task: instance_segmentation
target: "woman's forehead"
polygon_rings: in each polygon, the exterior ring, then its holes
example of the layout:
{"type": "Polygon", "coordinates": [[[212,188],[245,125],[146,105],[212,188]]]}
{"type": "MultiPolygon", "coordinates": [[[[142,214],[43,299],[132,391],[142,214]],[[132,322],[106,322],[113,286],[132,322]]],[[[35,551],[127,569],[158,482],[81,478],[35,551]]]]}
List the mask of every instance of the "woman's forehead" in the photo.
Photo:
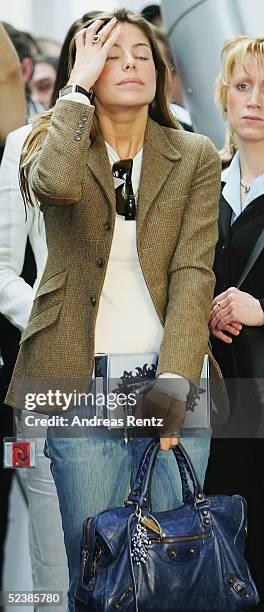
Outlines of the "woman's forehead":
{"type": "Polygon", "coordinates": [[[258,74],[263,74],[264,79],[264,58],[263,54],[254,55],[253,53],[247,52],[244,57],[237,60],[234,64],[232,73],[235,75],[241,74],[245,74],[249,76],[254,76],[258,74]]]}
{"type": "Polygon", "coordinates": [[[121,23],[121,28],[120,35],[118,39],[118,42],[129,42],[132,44],[144,43],[150,46],[149,40],[148,39],[144,32],[136,25],[128,23],[121,23]]]}

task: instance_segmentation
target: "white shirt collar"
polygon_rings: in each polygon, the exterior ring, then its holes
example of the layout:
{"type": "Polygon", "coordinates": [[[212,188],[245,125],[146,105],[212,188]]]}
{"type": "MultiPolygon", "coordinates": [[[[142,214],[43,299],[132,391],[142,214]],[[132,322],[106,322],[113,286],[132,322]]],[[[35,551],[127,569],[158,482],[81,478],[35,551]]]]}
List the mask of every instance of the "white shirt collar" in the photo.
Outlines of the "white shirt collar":
{"type": "MultiPolygon", "coordinates": [[[[240,171],[240,153],[237,151],[229,167],[222,171],[221,179],[225,184],[222,192],[225,199],[233,210],[232,218],[231,222],[233,223],[241,213],[240,196],[240,182],[241,178],[240,171]]],[[[256,177],[256,178],[251,185],[250,191],[246,200],[243,206],[243,210],[254,200],[259,196],[264,194],[264,173],[256,177]]]]}

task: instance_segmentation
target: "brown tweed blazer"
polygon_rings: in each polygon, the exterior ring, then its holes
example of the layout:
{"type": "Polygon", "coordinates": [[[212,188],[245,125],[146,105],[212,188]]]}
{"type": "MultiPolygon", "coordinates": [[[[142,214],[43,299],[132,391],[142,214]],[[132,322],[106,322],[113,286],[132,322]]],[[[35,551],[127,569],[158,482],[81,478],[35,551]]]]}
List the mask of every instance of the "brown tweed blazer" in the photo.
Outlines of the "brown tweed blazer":
{"type": "MultiPolygon", "coordinates": [[[[94,107],[61,99],[56,105],[48,135],[41,150],[32,162],[29,174],[30,185],[40,202],[46,205],[44,210],[49,256],[33,306],[28,326],[22,336],[20,350],[6,402],[19,408],[24,408],[24,393],[50,389],[88,391],[93,367],[95,326],[98,307],[111,246],[115,220],[115,190],[106,148],[101,134],[91,144],[90,133],[93,120],[94,107]]],[[[218,204],[220,185],[220,160],[216,150],[207,137],[160,126],[149,118],[145,137],[137,216],[137,248],[142,271],[158,315],[165,329],[160,352],[157,373],[173,372],[191,379],[199,379],[205,353],[209,353],[213,363],[208,341],[208,322],[215,282],[212,270],[217,233],[218,204]]],[[[50,408],[42,406],[41,413],[47,412],[50,408]]]]}

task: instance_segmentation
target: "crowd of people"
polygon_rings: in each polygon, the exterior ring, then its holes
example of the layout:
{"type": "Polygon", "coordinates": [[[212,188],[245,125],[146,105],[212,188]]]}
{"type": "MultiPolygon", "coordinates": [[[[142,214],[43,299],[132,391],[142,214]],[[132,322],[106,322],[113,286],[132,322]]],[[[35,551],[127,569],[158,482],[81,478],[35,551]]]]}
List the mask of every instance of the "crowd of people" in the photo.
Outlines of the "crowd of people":
{"type": "MultiPolygon", "coordinates": [[[[34,389],[40,380],[71,381],[82,390],[93,388],[92,374],[95,354],[142,354],[154,352],[159,355],[155,382],[143,400],[143,409],[164,401],[164,378],[177,382],[173,403],[178,416],[172,429],[164,428],[153,483],[153,509],[165,510],[181,504],[180,483],[169,450],[179,444],[190,380],[199,381],[205,353],[209,358],[212,376],[224,376],[229,400],[229,419],[210,435],[181,438],[207,494],[242,494],[248,503],[248,527],[246,556],[260,595],[258,610],[264,610],[264,547],[262,467],[263,451],[263,405],[264,247],[264,163],[264,37],[236,36],[224,43],[221,71],[216,80],[216,100],[226,123],[226,142],[219,153],[206,136],[195,134],[184,99],[180,75],[166,36],[160,7],[151,4],[140,15],[121,9],[112,13],[88,12],[72,24],[62,45],[48,39],[39,39],[6,23],[0,24],[0,47],[3,60],[0,71],[0,142],[2,159],[0,169],[0,431],[1,435],[0,590],[13,470],[3,469],[3,439],[13,436],[13,407],[17,436],[27,437],[19,387],[25,378],[34,389]],[[133,160],[130,178],[134,212],[127,208],[122,178],[111,172],[123,161],[133,160]]],[[[68,591],[68,612],[74,611],[74,596],[80,568],[79,555],[83,520],[109,507],[121,506],[149,438],[102,436],[99,430],[65,439],[50,428],[36,440],[37,467],[23,470],[28,502],[31,564],[34,591],[68,591]]],[[[92,406],[73,407],[76,414],[93,414],[92,406]]]]}

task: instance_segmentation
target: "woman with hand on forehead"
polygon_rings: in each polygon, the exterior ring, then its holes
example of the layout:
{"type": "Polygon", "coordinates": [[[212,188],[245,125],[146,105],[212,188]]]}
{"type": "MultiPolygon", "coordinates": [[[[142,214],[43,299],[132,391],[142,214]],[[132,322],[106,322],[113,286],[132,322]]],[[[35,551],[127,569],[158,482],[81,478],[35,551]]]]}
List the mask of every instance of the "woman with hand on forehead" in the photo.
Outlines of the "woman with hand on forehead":
{"type": "Polygon", "coordinates": [[[213,351],[227,382],[230,396],[231,415],[230,422],[222,431],[222,436],[230,439],[213,439],[206,480],[206,491],[230,495],[238,493],[244,496],[248,503],[248,523],[247,556],[262,601],[256,608],[264,610],[264,531],[263,524],[264,502],[263,471],[264,454],[263,431],[264,329],[264,238],[261,234],[264,228],[264,37],[239,36],[227,41],[222,52],[223,66],[216,83],[216,99],[228,124],[225,149],[221,154],[223,162],[229,166],[222,171],[222,192],[220,200],[219,234],[214,267],[216,278],[215,297],[211,314],[211,326],[213,351]],[[258,255],[248,273],[244,272],[259,239],[258,255]]]}
{"type": "MultiPolygon", "coordinates": [[[[167,68],[161,56],[152,29],[144,19],[123,9],[89,23],[75,36],[70,59],[70,80],[52,112],[40,118],[27,142],[22,159],[22,183],[25,195],[33,205],[32,191],[44,207],[48,247],[48,262],[22,343],[8,399],[12,404],[21,379],[55,381],[72,381],[72,389],[89,390],[95,354],[158,353],[157,382],[163,377],[174,377],[180,381],[183,397],[189,389],[188,379],[199,380],[205,354],[208,350],[208,323],[214,284],[212,265],[217,234],[217,220],[220,179],[220,161],[216,150],[207,138],[181,131],[169,111],[167,93],[167,68]],[[120,160],[133,160],[131,198],[116,196],[121,180],[112,176],[112,165],[120,160]]],[[[75,438],[56,438],[48,431],[45,450],[50,459],[60,504],[70,574],[69,611],[73,611],[73,599],[80,566],[80,545],[83,520],[109,507],[122,505],[128,492],[130,475],[135,473],[148,440],[131,435],[127,444],[123,436],[113,437],[107,432],[83,428],[75,438]]],[[[158,455],[153,480],[153,508],[164,509],[178,505],[181,499],[179,479],[172,454],[165,452],[158,455]]],[[[210,445],[209,438],[190,438],[184,442],[202,482],[204,477],[210,445]]],[[[170,430],[161,439],[161,450],[166,451],[177,444],[178,432],[170,430]]],[[[85,417],[89,412],[89,406],[76,409],[85,417]]]]}

